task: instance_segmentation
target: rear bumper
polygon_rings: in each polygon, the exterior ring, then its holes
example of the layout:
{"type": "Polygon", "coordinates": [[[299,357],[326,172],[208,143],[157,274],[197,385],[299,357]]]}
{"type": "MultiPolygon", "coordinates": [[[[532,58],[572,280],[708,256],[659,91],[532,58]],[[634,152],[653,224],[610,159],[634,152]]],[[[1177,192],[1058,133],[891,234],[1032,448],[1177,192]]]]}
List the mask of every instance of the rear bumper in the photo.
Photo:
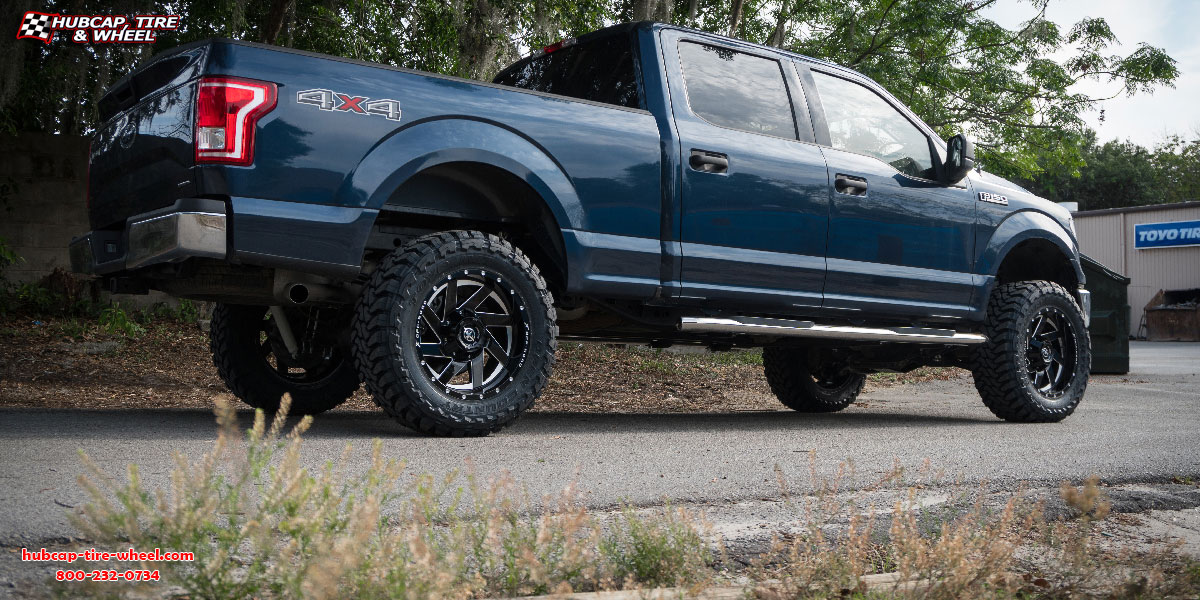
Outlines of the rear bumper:
{"type": "Polygon", "coordinates": [[[109,230],[93,231],[73,240],[69,247],[72,270],[79,273],[103,275],[161,263],[177,262],[196,257],[223,259],[228,256],[228,219],[223,201],[204,199],[182,199],[169,208],[129,217],[123,230],[109,230]]]}

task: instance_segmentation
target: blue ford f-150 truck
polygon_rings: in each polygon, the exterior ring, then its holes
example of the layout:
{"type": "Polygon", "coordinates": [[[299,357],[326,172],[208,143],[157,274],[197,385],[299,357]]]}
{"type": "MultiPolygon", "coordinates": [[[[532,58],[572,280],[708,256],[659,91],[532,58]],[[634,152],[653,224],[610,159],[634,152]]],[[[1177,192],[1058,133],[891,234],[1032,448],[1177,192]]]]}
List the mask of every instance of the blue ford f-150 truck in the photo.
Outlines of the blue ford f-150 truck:
{"type": "Polygon", "coordinates": [[[868,373],[937,364],[969,367],[985,404],[1002,419],[1023,422],[1059,421],[1074,411],[1085,391],[1090,363],[1088,300],[1070,213],[974,166],[973,147],[961,134],[945,141],[874,81],[836,65],[711,34],[655,23],[618,25],[546,48],[484,83],[240,41],[208,40],[158,55],[114,86],[101,101],[102,120],[90,149],[89,206],[92,229],[71,244],[74,270],[100,275],[114,292],[161,290],[180,297],[215,301],[210,342],[219,373],[235,394],[252,406],[273,410],[288,392],[298,413],[330,410],[364,383],[376,402],[404,426],[437,435],[484,435],[512,422],[535,401],[550,377],[557,339],[762,348],[767,381],[784,405],[803,412],[837,411],[853,403],[868,373]]]}

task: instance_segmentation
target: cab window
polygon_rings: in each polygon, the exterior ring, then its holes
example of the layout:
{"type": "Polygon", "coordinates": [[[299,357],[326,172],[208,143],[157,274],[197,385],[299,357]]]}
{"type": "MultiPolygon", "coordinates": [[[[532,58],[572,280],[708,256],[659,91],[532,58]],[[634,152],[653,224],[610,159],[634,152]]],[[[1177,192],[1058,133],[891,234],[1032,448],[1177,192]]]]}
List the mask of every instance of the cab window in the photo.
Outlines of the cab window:
{"type": "Polygon", "coordinates": [[[689,42],[680,42],[679,53],[689,106],[692,112],[706,121],[718,126],[791,139],[796,137],[795,123],[784,77],[778,61],[751,55],[716,46],[689,42]]]}
{"type": "Polygon", "coordinates": [[[632,36],[615,34],[593,40],[577,43],[538,57],[523,60],[507,68],[494,78],[494,83],[631,108],[642,108],[642,103],[634,65],[632,36]]]}
{"type": "Polygon", "coordinates": [[[857,83],[813,70],[812,72],[824,110],[831,140],[831,146],[838,149],[872,156],[890,165],[903,174],[924,179],[935,179],[931,150],[927,136],[894,107],[873,91],[857,83]]]}

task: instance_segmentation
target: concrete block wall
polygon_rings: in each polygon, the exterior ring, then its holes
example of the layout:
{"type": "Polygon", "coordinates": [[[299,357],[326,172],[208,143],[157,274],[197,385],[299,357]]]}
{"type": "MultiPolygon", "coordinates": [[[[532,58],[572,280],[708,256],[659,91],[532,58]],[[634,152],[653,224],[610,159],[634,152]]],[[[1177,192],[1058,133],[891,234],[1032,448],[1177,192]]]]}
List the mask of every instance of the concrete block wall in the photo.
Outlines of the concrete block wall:
{"type": "Polygon", "coordinates": [[[87,138],[39,134],[21,134],[17,136],[0,136],[0,236],[25,261],[6,268],[3,275],[12,282],[36,281],[48,274],[57,266],[70,270],[68,247],[71,238],[88,229],[85,194],[88,144],[87,138]]]}
{"type": "MultiPolygon", "coordinates": [[[[89,138],[36,133],[24,133],[16,136],[0,135],[0,236],[23,261],[4,269],[3,278],[15,283],[38,281],[58,267],[70,271],[69,244],[72,238],[90,229],[85,195],[89,138]]],[[[159,302],[174,303],[170,296],[154,292],[147,296],[107,295],[103,298],[138,307],[148,306],[159,302]]]]}

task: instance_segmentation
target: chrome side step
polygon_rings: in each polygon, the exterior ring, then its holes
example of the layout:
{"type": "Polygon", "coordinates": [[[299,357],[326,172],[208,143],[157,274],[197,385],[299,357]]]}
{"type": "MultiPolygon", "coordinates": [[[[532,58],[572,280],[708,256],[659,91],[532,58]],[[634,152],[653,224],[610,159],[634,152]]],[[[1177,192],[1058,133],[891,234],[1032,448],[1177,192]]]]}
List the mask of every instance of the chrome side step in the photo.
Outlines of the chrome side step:
{"type": "Polygon", "coordinates": [[[953,330],[915,327],[901,327],[879,328],[832,325],[819,325],[809,321],[748,317],[720,318],[698,317],[683,317],[677,327],[684,332],[727,333],[755,335],[818,338],[854,341],[882,341],[963,345],[979,344],[988,341],[985,335],[973,333],[961,333],[953,330]]]}

